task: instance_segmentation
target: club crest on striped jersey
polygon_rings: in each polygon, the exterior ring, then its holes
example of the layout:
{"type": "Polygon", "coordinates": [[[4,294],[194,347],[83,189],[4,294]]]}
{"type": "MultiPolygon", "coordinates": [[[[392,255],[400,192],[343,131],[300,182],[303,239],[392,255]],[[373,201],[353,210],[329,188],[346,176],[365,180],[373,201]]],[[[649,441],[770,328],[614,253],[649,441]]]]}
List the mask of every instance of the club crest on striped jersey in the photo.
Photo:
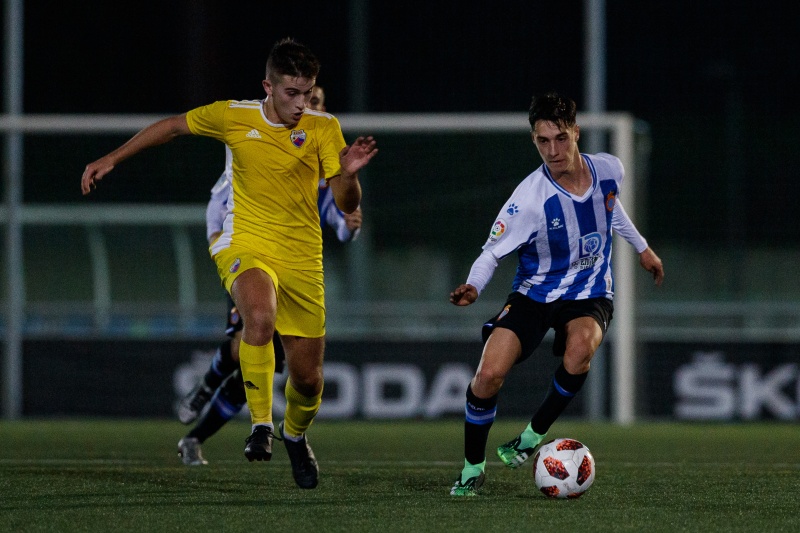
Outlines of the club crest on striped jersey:
{"type": "Polygon", "coordinates": [[[495,321],[496,322],[500,320],[507,315],[510,310],[511,306],[511,304],[507,304],[499,315],[495,321]]]}
{"type": "Polygon", "coordinates": [[[236,306],[235,306],[231,308],[229,316],[229,321],[231,325],[235,325],[239,323],[240,319],[240,315],[236,306]]]}
{"type": "Polygon", "coordinates": [[[302,147],[306,140],[307,136],[306,132],[303,130],[292,130],[290,135],[290,139],[293,145],[299,148],[302,147]]]}
{"type": "Polygon", "coordinates": [[[605,206],[608,212],[612,212],[614,208],[616,202],[616,198],[615,191],[611,191],[606,195],[605,202],[605,206]]]}
{"type": "Polygon", "coordinates": [[[602,243],[602,238],[599,232],[594,232],[580,237],[580,256],[585,257],[595,255],[600,251],[602,243]]]}
{"type": "Polygon", "coordinates": [[[494,224],[490,233],[489,241],[493,243],[497,242],[500,238],[505,232],[507,228],[507,223],[502,219],[498,219],[494,224]]]}

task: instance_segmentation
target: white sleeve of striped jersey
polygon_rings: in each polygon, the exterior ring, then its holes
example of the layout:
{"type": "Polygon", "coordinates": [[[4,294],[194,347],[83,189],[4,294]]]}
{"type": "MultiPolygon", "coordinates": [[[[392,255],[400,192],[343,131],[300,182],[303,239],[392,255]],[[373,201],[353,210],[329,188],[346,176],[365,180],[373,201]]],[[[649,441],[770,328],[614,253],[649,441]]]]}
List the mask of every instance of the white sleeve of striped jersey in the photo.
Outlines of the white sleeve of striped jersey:
{"type": "Polygon", "coordinates": [[[636,249],[637,253],[643,253],[648,247],[647,242],[639,232],[625,211],[621,202],[617,199],[612,216],[612,229],[617,232],[636,249]]]}
{"type": "Polygon", "coordinates": [[[321,221],[334,230],[340,242],[348,242],[356,239],[361,229],[351,232],[347,225],[344,214],[335,203],[332,191],[329,186],[319,188],[319,208],[321,221]]]}
{"type": "Polygon", "coordinates": [[[490,281],[498,264],[497,259],[492,252],[488,250],[484,250],[478,257],[473,264],[469,273],[466,283],[475,287],[479,295],[490,281]]]}
{"type": "Polygon", "coordinates": [[[347,225],[343,212],[340,211],[334,202],[330,202],[326,210],[325,216],[327,224],[334,229],[338,239],[341,242],[349,242],[356,239],[361,230],[359,229],[351,232],[347,225]]]}
{"type": "Polygon", "coordinates": [[[229,195],[231,183],[229,175],[224,171],[211,190],[211,196],[207,205],[206,211],[207,239],[213,234],[217,232],[222,231],[224,220],[227,214],[227,200],[229,195]]]}

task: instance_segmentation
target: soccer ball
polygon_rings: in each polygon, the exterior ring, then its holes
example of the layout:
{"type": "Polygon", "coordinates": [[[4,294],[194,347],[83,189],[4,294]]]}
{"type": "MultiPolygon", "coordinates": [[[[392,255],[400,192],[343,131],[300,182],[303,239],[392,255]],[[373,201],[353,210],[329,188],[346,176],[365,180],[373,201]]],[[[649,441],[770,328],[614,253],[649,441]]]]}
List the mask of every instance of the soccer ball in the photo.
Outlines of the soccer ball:
{"type": "Polygon", "coordinates": [[[551,498],[577,498],[587,491],[594,481],[595,473],[595,465],[593,456],[585,445],[575,439],[565,438],[559,438],[548,442],[541,446],[534,458],[533,474],[536,486],[542,493],[551,498]]]}

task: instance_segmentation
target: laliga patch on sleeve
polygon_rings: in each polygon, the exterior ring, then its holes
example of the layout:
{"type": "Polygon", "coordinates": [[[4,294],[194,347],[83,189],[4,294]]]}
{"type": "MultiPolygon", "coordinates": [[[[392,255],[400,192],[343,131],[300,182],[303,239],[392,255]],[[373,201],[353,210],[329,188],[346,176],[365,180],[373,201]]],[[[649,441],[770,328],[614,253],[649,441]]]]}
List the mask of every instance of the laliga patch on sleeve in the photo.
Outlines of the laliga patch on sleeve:
{"type": "Polygon", "coordinates": [[[507,227],[507,223],[502,219],[498,219],[494,224],[490,233],[489,242],[496,243],[500,238],[506,231],[507,227]]]}

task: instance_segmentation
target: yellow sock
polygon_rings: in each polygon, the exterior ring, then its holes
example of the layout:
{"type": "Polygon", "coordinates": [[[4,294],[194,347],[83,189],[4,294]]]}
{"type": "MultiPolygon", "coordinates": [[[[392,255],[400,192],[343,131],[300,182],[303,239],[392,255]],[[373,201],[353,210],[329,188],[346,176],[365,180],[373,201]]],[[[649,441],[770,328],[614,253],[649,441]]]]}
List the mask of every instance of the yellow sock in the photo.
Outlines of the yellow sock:
{"type": "Polygon", "coordinates": [[[291,384],[291,380],[287,380],[285,388],[286,406],[284,421],[284,434],[294,438],[303,435],[310,426],[320,407],[322,396],[322,391],[318,394],[312,397],[305,396],[298,392],[291,384]]]}
{"type": "Polygon", "coordinates": [[[244,382],[247,401],[251,416],[252,424],[272,423],[273,381],[275,366],[274,346],[272,342],[262,346],[252,346],[241,340],[239,350],[239,361],[244,382]]]}

